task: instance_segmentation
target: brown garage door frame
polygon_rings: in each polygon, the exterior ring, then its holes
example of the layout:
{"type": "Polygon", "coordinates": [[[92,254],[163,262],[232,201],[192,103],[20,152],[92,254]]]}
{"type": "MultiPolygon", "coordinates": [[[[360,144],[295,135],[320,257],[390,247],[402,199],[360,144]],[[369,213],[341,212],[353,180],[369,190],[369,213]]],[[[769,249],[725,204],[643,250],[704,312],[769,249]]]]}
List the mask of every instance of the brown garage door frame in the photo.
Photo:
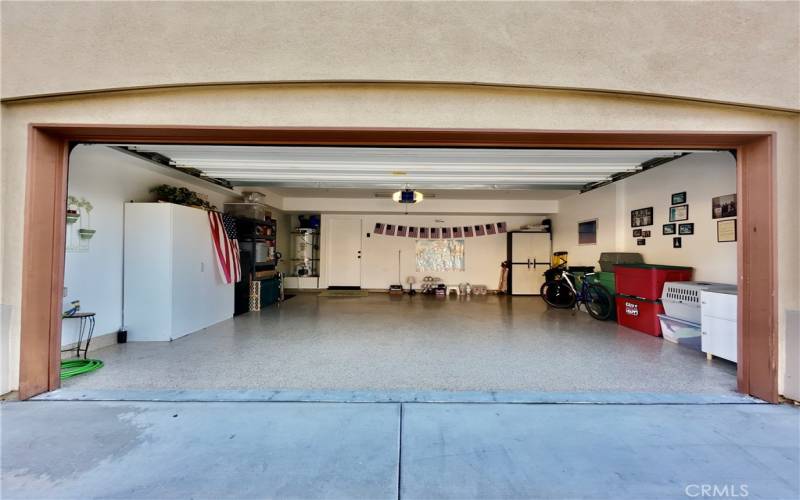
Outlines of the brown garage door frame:
{"type": "Polygon", "coordinates": [[[547,148],[598,148],[729,149],[737,152],[737,182],[739,197],[738,277],[739,294],[739,360],[737,372],[738,391],[772,402],[777,402],[777,267],[775,195],[775,133],[769,132],[560,131],[536,130],[333,128],[269,128],[235,127],[56,124],[30,124],[29,132],[22,281],[20,377],[19,396],[24,399],[59,387],[62,293],[64,277],[66,195],[69,149],[74,143],[150,143],[195,144],[457,147],[547,148]]]}

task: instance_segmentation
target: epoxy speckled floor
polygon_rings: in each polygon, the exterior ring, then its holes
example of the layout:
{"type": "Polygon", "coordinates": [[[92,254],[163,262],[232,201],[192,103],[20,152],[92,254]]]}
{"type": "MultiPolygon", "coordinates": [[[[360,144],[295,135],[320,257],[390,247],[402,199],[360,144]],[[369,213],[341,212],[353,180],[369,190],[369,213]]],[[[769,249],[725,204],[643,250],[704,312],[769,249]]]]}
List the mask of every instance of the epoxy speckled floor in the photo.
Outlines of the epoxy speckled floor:
{"type": "Polygon", "coordinates": [[[300,294],[280,306],[228,320],[170,343],[128,343],[93,351],[90,356],[106,362],[102,370],[65,381],[64,388],[103,389],[348,389],[603,391],[726,393],[736,390],[736,365],[720,360],[706,361],[704,354],[618,326],[615,322],[598,322],[585,314],[547,309],[539,297],[483,297],[439,299],[421,296],[397,298],[382,294],[351,298],[320,297],[315,294],[300,294]]]}

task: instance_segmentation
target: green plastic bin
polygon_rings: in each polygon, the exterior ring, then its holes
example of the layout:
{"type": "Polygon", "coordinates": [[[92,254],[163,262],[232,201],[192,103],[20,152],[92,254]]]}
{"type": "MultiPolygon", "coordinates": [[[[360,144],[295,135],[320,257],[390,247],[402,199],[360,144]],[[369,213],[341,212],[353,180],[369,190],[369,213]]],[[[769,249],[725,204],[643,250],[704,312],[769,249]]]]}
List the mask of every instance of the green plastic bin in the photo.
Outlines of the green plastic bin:
{"type": "Polygon", "coordinates": [[[599,284],[605,287],[607,291],[613,295],[616,293],[615,286],[615,273],[611,272],[598,272],[592,277],[594,282],[599,284]]]}
{"type": "MultiPolygon", "coordinates": [[[[616,295],[615,284],[615,273],[611,272],[597,272],[594,276],[590,277],[591,283],[596,283],[602,286],[611,294],[612,298],[616,295]]],[[[616,319],[616,307],[613,307],[611,317],[608,319],[616,319]]]]}

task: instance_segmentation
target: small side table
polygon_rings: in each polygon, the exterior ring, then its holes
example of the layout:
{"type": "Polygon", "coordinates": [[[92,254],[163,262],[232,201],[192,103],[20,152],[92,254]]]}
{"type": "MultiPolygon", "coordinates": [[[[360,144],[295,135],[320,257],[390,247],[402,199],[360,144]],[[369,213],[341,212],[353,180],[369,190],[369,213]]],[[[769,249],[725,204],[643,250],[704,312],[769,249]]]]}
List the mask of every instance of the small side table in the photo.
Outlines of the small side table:
{"type": "Polygon", "coordinates": [[[62,315],[62,319],[77,319],[80,321],[79,325],[78,338],[76,347],[60,351],[63,352],[68,352],[74,350],[76,351],[76,357],[79,357],[82,349],[84,353],[84,359],[87,358],[88,349],[91,341],[95,326],[95,312],[78,312],[70,316],[66,315],[62,315]],[[81,349],[82,342],[88,324],[88,334],[86,337],[86,343],[85,348],[81,349]]]}

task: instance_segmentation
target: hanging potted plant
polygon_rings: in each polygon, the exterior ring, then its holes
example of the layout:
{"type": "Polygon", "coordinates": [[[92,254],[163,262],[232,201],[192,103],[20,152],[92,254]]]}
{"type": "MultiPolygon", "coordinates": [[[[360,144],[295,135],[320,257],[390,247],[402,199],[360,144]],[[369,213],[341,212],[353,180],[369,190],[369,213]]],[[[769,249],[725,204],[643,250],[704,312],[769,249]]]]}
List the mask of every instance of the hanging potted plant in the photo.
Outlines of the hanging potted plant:
{"type": "Polygon", "coordinates": [[[197,193],[184,187],[177,187],[164,184],[151,188],[150,192],[154,194],[159,202],[167,202],[196,208],[200,208],[208,210],[215,210],[215,207],[207,201],[202,199],[197,193]]]}
{"type": "Polygon", "coordinates": [[[67,197],[67,201],[66,220],[67,224],[72,224],[78,221],[80,217],[79,206],[80,208],[80,201],[75,197],[71,195],[67,197]]]}
{"type": "Polygon", "coordinates": [[[90,215],[93,209],[93,205],[89,201],[84,198],[81,198],[79,203],[82,208],[86,211],[86,226],[88,227],[83,227],[78,230],[79,236],[83,239],[90,239],[95,235],[96,230],[90,228],[91,224],[91,220],[90,215]]]}

